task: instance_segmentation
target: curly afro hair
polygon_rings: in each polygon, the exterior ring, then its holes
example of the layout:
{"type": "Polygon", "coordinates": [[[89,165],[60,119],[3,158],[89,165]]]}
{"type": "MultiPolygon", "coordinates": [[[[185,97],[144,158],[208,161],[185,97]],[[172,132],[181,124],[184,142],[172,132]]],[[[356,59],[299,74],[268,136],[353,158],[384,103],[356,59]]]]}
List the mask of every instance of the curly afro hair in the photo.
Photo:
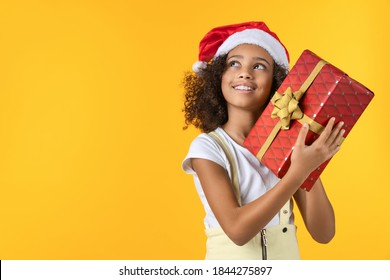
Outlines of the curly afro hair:
{"type": "MultiPolygon", "coordinates": [[[[184,129],[187,129],[189,125],[193,125],[197,128],[206,133],[212,131],[226,123],[228,119],[227,105],[222,93],[221,86],[222,76],[226,68],[226,62],[227,54],[216,58],[203,69],[197,74],[190,72],[185,73],[183,82],[185,93],[184,107],[183,111],[185,115],[185,124],[184,129]]],[[[285,78],[289,70],[275,63],[271,93],[269,99],[270,100],[285,78]]]]}

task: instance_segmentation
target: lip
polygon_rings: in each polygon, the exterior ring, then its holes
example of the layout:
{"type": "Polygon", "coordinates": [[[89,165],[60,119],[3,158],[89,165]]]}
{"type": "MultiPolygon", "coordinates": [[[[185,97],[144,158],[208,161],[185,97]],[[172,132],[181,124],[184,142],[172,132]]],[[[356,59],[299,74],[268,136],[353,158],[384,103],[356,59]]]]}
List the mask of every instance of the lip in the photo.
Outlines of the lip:
{"type": "Polygon", "coordinates": [[[257,88],[252,84],[246,83],[236,83],[238,84],[233,84],[232,87],[234,90],[241,91],[253,91],[257,88]]]}

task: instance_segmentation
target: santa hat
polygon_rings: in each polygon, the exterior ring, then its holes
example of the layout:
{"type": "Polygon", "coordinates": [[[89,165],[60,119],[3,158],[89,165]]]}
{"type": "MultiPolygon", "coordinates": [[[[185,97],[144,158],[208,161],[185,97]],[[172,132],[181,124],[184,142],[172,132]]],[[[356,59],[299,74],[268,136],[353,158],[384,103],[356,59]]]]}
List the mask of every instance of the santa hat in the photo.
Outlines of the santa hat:
{"type": "Polygon", "coordinates": [[[265,49],[269,53],[276,63],[288,69],[289,69],[289,55],[287,50],[275,33],[269,30],[269,29],[264,22],[247,22],[243,23],[217,27],[208,32],[199,44],[199,61],[195,62],[192,69],[197,73],[202,69],[206,68],[208,62],[217,57],[226,54],[239,45],[244,44],[252,44],[257,45],[265,49]]]}

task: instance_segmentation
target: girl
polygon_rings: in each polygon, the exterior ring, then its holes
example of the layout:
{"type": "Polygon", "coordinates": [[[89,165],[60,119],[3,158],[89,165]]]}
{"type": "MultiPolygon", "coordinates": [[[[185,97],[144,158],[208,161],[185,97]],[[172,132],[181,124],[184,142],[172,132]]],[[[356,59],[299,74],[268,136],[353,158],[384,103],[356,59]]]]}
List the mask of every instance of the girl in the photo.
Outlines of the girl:
{"type": "Polygon", "coordinates": [[[342,122],[335,124],[335,119],[331,118],[319,138],[310,146],[305,145],[305,140],[308,130],[308,124],[303,125],[298,136],[291,158],[290,168],[282,179],[278,178],[242,145],[244,140],[288,72],[289,66],[288,52],[275,33],[271,32],[263,22],[247,22],[214,28],[200,42],[199,61],[193,66],[195,73],[187,73],[184,80],[185,96],[185,118],[187,126],[191,124],[203,131],[192,143],[183,164],[183,170],[193,175],[197,191],[204,206],[206,214],[204,222],[207,236],[206,259],[300,259],[293,216],[291,199],[293,196],[307,228],[314,240],[321,243],[329,243],[335,234],[335,224],[334,211],[319,178],[309,193],[299,188],[312,171],[335,154],[341,148],[337,145],[343,135],[342,122]]]}

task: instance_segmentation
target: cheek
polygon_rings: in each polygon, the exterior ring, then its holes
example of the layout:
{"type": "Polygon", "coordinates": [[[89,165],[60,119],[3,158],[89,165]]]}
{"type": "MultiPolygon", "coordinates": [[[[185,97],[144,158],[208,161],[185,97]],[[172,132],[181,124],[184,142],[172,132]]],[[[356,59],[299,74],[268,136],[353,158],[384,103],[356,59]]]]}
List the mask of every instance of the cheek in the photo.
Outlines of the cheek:
{"type": "Polygon", "coordinates": [[[270,92],[272,88],[272,79],[269,83],[268,81],[267,90],[270,92]]]}
{"type": "Polygon", "coordinates": [[[264,89],[267,89],[265,90],[270,91],[272,87],[273,79],[273,77],[271,76],[267,76],[269,77],[264,77],[263,81],[262,82],[263,86],[264,84],[264,89]]]}
{"type": "Polygon", "coordinates": [[[222,92],[223,92],[229,88],[230,86],[230,82],[229,84],[228,79],[223,76],[221,80],[221,86],[222,92]]]}

